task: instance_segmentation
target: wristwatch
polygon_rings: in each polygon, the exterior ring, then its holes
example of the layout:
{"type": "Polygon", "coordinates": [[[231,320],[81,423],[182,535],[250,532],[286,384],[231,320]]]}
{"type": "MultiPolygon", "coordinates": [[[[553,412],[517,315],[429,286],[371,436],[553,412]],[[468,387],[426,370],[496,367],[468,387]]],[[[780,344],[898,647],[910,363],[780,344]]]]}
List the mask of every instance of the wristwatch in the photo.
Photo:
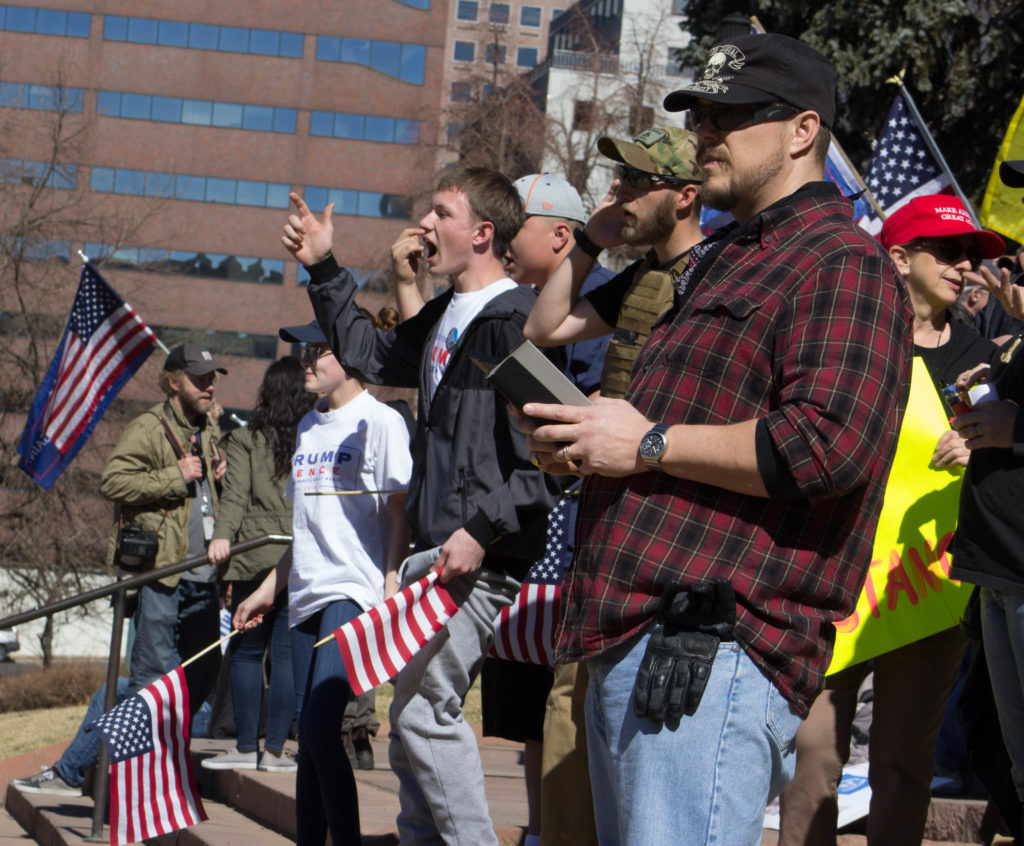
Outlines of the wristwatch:
{"type": "Polygon", "coordinates": [[[639,455],[645,466],[649,469],[660,469],[661,461],[667,447],[667,431],[669,427],[667,424],[656,424],[642,437],[639,448],[639,455]]]}
{"type": "Polygon", "coordinates": [[[596,260],[604,248],[595,244],[586,234],[582,227],[578,227],[574,229],[574,236],[576,245],[584,254],[596,260]]]}

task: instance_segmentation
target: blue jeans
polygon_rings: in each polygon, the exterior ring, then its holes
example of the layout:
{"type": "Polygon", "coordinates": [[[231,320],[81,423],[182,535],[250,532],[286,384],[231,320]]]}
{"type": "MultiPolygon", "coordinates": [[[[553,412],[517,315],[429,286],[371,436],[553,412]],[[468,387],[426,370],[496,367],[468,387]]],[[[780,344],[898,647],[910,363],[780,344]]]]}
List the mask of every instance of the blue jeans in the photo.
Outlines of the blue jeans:
{"type": "MultiPolygon", "coordinates": [[[[265,748],[279,754],[287,738],[297,706],[296,693],[291,658],[291,639],[288,627],[287,590],[279,594],[272,610],[264,615],[262,624],[233,637],[228,648],[232,698],[237,735],[237,749],[244,753],[258,750],[258,730],[263,701],[264,656],[269,645],[271,652],[271,670],[269,680],[265,748]]],[[[232,617],[239,604],[257,588],[263,579],[232,582],[231,609],[232,617]]]]}
{"type": "Polygon", "coordinates": [[[780,793],[793,774],[795,736],[800,719],[783,696],[736,643],[721,643],[698,712],[661,725],[635,716],[633,708],[634,683],[650,634],[632,639],[587,662],[590,674],[585,711],[596,824],[600,846],[700,846],[706,844],[753,846],[761,843],[764,811],[769,801],[780,793]]]}
{"type": "Polygon", "coordinates": [[[337,600],[291,629],[295,689],[300,692],[299,745],[296,787],[297,846],[322,846],[329,830],[333,846],[359,846],[361,841],[356,783],[341,735],[341,726],[346,705],[351,695],[351,689],[339,649],[334,641],[314,650],[314,644],[360,614],[362,609],[350,599],[337,600]]]}
{"type": "MultiPolygon", "coordinates": [[[[219,599],[216,583],[202,583],[181,579],[175,587],[168,587],[157,581],[147,584],[140,589],[138,607],[135,613],[136,636],[131,653],[128,695],[132,695],[220,638],[219,599]]],[[[189,695],[190,716],[194,716],[213,688],[216,681],[221,654],[216,648],[185,669],[189,695]]]]}
{"type": "Polygon", "coordinates": [[[1012,765],[1012,778],[1019,798],[1024,802],[1024,593],[1011,593],[983,587],[981,591],[981,605],[983,642],[994,696],[1004,740],[1012,765]]]}
{"type": "MultiPolygon", "coordinates": [[[[54,764],[54,768],[67,783],[73,786],[79,786],[83,783],[85,770],[95,763],[101,749],[101,737],[98,731],[86,731],[86,727],[103,714],[107,687],[103,685],[92,697],[84,717],[71,743],[63,753],[60,759],[54,764]]],[[[115,706],[127,699],[128,678],[118,678],[115,706]]]]}

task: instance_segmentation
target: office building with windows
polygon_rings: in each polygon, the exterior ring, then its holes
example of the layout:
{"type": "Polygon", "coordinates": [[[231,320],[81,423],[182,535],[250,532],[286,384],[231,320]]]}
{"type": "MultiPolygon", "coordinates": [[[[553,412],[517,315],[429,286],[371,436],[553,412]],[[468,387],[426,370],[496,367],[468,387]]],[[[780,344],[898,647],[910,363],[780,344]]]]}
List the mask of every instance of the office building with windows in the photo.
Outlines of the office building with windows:
{"type": "Polygon", "coordinates": [[[486,0],[451,0],[448,16],[448,35],[444,100],[449,104],[464,101],[474,93],[474,87],[508,75],[527,72],[541,64],[545,60],[552,20],[573,5],[573,0],[526,0],[522,2],[490,2],[486,0]]]}
{"type": "MultiPolygon", "coordinates": [[[[48,354],[55,348],[70,306],[80,264],[75,252],[81,248],[169,347],[184,340],[200,340],[231,371],[218,390],[221,401],[230,408],[250,408],[265,365],[288,349],[277,338],[277,327],[312,318],[300,271],[281,245],[279,232],[289,213],[289,192],[296,191],[318,212],[333,202],[337,259],[368,279],[385,267],[388,248],[434,182],[437,146],[430,136],[451,58],[447,36],[450,13],[448,0],[306,0],[233,0],[140,5],[123,0],[42,0],[0,6],[0,119],[20,130],[4,134],[0,175],[2,182],[34,185],[103,212],[105,225],[69,226],[33,249],[65,263],[47,283],[53,330],[43,341],[48,354]],[[58,120],[73,140],[56,151],[55,167],[45,140],[58,120]]],[[[152,399],[162,356],[154,355],[123,393],[130,399],[152,399]]],[[[5,313],[14,309],[8,292],[0,303],[5,313]]]]}
{"type": "Polygon", "coordinates": [[[629,138],[651,125],[681,125],[684,115],[667,113],[661,105],[665,95],[693,78],[693,69],[683,66],[681,55],[691,36],[679,27],[684,0],[582,0],[551,23],[546,58],[532,71],[531,82],[549,120],[573,136],[571,147],[589,158],[585,161],[558,162],[549,155],[544,168],[567,171],[566,176],[580,187],[586,203],[591,206],[603,197],[613,177],[613,163],[594,154],[597,137],[605,133],[629,138]]]}

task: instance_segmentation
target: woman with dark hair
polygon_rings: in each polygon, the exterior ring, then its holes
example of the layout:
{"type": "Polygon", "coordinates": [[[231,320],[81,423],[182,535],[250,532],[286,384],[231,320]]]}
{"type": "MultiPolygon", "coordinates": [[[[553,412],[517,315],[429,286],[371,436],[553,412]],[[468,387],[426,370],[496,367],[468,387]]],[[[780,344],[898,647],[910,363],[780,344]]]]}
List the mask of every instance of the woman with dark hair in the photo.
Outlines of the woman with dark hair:
{"type": "MultiPolygon", "coordinates": [[[[248,426],[232,431],[227,447],[228,465],[214,535],[207,552],[213,564],[229,563],[223,579],[231,585],[231,613],[257,588],[282,555],[282,546],[270,544],[232,557],[230,545],[269,534],[292,534],[292,503],[285,495],[299,422],[312,407],[316,397],[305,390],[305,370],[297,358],[288,355],[267,367],[248,426]]],[[[282,753],[296,709],[296,694],[292,670],[287,608],[287,591],[283,591],[262,625],[237,635],[228,645],[233,706],[237,733],[236,749],[201,762],[208,769],[259,769],[265,771],[295,771],[296,762],[282,753]],[[263,697],[263,659],[269,643],[272,655],[264,755],[258,755],[258,733],[263,697]]]]}

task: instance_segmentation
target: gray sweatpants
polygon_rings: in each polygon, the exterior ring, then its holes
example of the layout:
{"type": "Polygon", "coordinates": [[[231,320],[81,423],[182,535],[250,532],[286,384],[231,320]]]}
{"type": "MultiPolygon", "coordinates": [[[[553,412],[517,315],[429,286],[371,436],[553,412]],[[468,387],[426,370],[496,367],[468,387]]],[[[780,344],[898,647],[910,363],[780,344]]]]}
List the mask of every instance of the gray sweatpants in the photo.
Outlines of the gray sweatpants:
{"type": "MultiPolygon", "coordinates": [[[[466,695],[475,680],[492,641],[494,620],[502,608],[512,603],[519,591],[519,581],[483,568],[470,576],[455,578],[446,585],[454,598],[462,601],[461,607],[442,630],[412,659],[395,680],[395,691],[390,713],[390,764],[400,783],[400,812],[397,820],[401,845],[442,844],[449,846],[498,846],[486,799],[482,766],[475,734],[464,718],[462,707],[466,695]]],[[[417,575],[407,572],[402,583],[417,575]]]]}

